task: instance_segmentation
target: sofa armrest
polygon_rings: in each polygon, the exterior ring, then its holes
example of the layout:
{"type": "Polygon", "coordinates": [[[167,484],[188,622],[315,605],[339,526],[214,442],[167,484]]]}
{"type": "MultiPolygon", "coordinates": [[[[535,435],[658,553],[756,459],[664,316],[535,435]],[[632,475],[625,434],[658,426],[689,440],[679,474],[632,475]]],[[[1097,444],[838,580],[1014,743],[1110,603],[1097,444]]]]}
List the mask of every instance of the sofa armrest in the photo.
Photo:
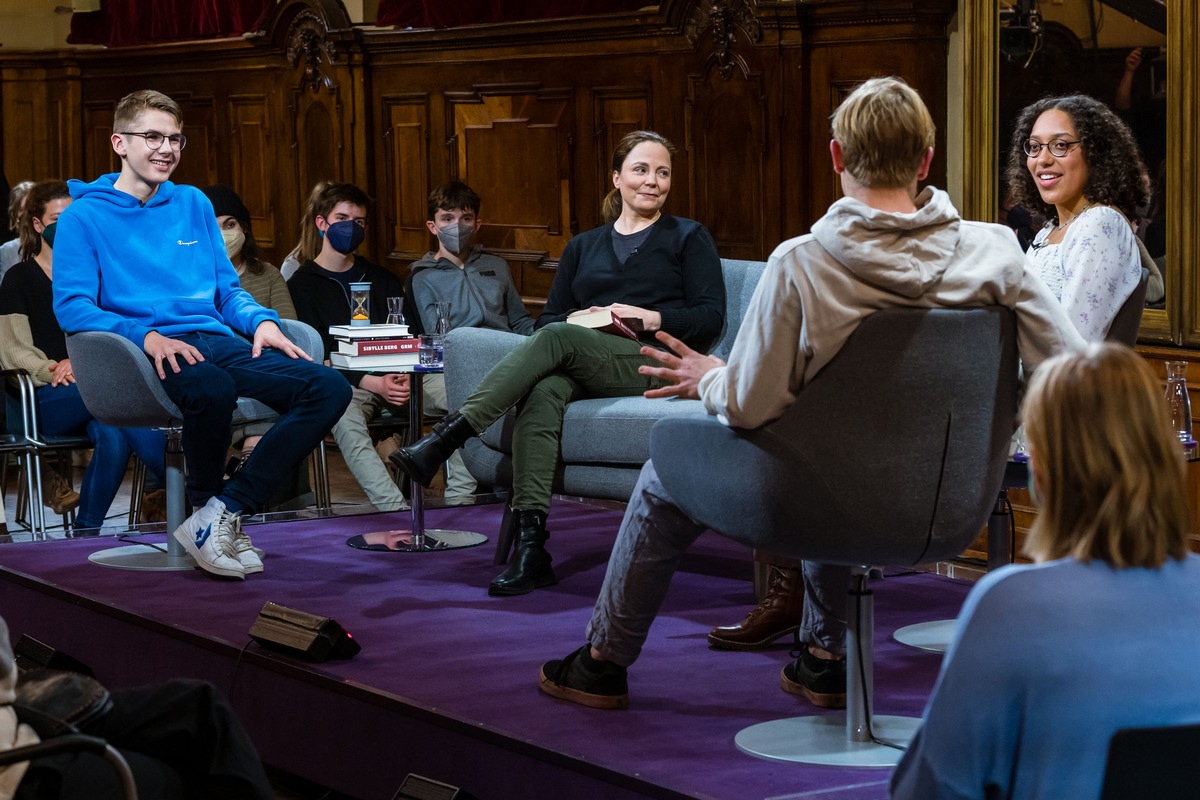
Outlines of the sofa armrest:
{"type": "Polygon", "coordinates": [[[457,328],[447,335],[444,351],[444,370],[448,410],[453,411],[458,409],[469,395],[476,389],[488,372],[512,350],[529,338],[515,333],[483,328],[457,328]]]}

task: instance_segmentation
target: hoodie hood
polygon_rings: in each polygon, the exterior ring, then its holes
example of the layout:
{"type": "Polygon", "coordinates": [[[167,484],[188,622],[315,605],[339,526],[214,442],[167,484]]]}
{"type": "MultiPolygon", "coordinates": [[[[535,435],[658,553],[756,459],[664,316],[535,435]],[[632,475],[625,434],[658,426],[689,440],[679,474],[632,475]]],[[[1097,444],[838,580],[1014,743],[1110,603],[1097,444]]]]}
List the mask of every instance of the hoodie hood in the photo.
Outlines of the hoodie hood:
{"type": "Polygon", "coordinates": [[[844,197],[833,204],[828,211],[812,228],[813,237],[833,258],[864,282],[903,297],[916,298],[925,294],[953,262],[960,235],[961,219],[945,191],[927,186],[916,198],[917,212],[905,214],[874,209],[855,199],[844,197]]]}
{"type": "MultiPolygon", "coordinates": [[[[435,251],[430,251],[410,265],[410,275],[426,269],[459,270],[458,266],[447,259],[438,257],[435,251]]],[[[478,260],[482,254],[482,246],[476,245],[464,263],[464,267],[469,266],[478,260]]]]}
{"type": "Polygon", "coordinates": [[[87,197],[109,203],[122,208],[154,207],[170,202],[176,191],[176,185],[169,181],[162,182],[153,196],[143,204],[134,196],[115,188],[115,182],[121,173],[110,173],[101,176],[91,183],[75,179],[68,180],[68,188],[73,200],[87,197]]]}

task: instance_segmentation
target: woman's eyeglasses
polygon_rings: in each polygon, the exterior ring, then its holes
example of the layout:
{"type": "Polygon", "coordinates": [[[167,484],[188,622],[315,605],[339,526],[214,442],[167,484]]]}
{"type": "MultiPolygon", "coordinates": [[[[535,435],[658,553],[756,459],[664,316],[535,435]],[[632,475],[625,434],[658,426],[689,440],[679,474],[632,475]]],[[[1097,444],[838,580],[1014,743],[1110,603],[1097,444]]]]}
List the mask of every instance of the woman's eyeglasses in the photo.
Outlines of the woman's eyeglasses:
{"type": "Polygon", "coordinates": [[[1035,139],[1031,138],[1023,143],[1023,151],[1030,157],[1037,157],[1041,152],[1043,148],[1047,149],[1054,158],[1061,158],[1067,155],[1074,146],[1080,144],[1080,141],[1071,141],[1063,139],[1054,139],[1047,143],[1043,143],[1035,139]]]}

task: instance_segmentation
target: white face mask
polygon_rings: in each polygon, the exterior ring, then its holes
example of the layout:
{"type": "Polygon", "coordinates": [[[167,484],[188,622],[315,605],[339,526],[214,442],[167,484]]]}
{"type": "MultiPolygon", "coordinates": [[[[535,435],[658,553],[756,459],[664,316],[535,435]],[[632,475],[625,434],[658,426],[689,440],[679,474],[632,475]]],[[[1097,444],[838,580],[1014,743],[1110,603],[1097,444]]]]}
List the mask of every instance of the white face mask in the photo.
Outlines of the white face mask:
{"type": "Polygon", "coordinates": [[[475,229],[473,224],[465,223],[456,223],[438,229],[438,238],[446,250],[457,255],[467,250],[472,246],[475,229]]]}
{"type": "Polygon", "coordinates": [[[241,252],[245,239],[245,235],[243,231],[237,228],[227,229],[221,231],[227,254],[231,261],[236,262],[241,252]]]}

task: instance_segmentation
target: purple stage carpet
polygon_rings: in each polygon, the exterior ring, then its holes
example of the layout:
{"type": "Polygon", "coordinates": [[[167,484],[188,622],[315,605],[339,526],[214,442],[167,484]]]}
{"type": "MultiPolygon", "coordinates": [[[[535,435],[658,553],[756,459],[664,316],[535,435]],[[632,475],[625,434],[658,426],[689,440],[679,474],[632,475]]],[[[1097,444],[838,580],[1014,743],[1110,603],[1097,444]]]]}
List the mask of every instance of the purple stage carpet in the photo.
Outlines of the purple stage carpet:
{"type": "MultiPolygon", "coordinates": [[[[388,800],[409,772],[460,786],[481,800],[672,798],[885,798],[888,771],[788,765],[757,759],[738,752],[732,738],[745,726],[781,717],[818,713],[810,704],[780,692],[778,672],[788,659],[786,645],[761,653],[718,652],[705,645],[708,628],[737,620],[752,603],[749,552],[711,533],[702,537],[681,568],[643,654],[630,676],[631,707],[626,711],[596,711],[546,697],[536,689],[539,665],[579,647],[620,518],[619,512],[556,500],[549,527],[559,585],[516,598],[488,598],[485,585],[499,570],[491,564],[500,505],[430,510],[427,526],[484,531],[493,541],[469,550],[414,555],[353,551],[343,541],[356,533],[407,527],[407,513],[266,524],[249,529],[266,554],[266,571],[243,582],[218,581],[201,572],[145,573],[99,568],[85,560],[90,551],[114,545],[108,538],[0,546],[0,609],[15,638],[25,632],[86,661],[111,688],[185,675],[212,680],[229,695],[267,762],[352,796],[388,800]],[[266,600],[336,619],[358,639],[363,651],[351,661],[311,665],[262,649],[246,633],[266,600]]],[[[901,624],[955,616],[969,585],[931,575],[910,574],[876,580],[876,712],[919,716],[933,684],[941,658],[895,645],[889,636],[901,624]]]]}

